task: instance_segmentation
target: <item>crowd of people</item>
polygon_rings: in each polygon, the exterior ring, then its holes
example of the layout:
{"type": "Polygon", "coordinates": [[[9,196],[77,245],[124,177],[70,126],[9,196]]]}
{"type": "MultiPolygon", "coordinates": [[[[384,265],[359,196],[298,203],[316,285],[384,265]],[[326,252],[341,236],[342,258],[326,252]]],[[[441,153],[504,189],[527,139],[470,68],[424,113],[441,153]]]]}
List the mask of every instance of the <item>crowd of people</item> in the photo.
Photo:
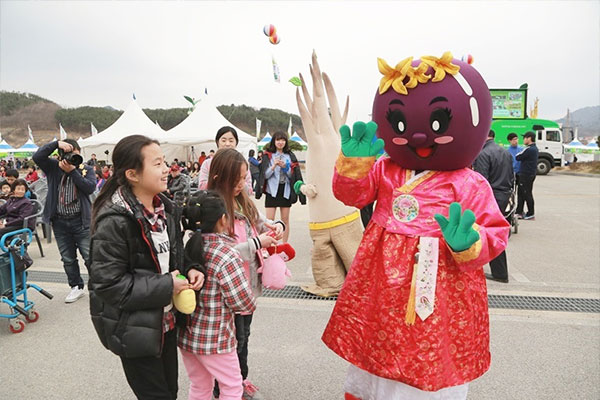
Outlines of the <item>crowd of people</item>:
{"type": "MultiPolygon", "coordinates": [[[[495,132],[491,130],[481,152],[473,163],[473,169],[484,177],[489,183],[500,211],[504,213],[510,221],[513,211],[518,219],[529,220],[535,220],[534,210],[533,185],[537,172],[538,150],[535,144],[536,137],[534,132],[526,132],[523,136],[524,147],[518,146],[518,135],[510,132],[507,137],[510,145],[507,149],[495,143],[495,132]],[[516,198],[516,209],[509,210],[511,197],[514,205],[516,198]],[[525,202],[527,206],[527,212],[524,213],[525,202]]],[[[502,253],[490,262],[491,275],[486,274],[486,278],[507,284],[509,280],[506,252],[502,250],[502,253]]]]}
{"type": "Polygon", "coordinates": [[[181,166],[177,159],[170,165],[166,163],[157,142],[140,135],[129,136],[118,143],[113,152],[114,175],[107,182],[94,202],[91,218],[91,236],[93,245],[89,255],[89,285],[92,320],[102,343],[120,357],[128,383],[138,398],[177,398],[177,347],[179,347],[190,382],[190,398],[260,399],[259,389],[248,380],[248,348],[252,318],[262,286],[258,270],[263,264],[263,250],[283,239],[288,224],[262,216],[250,197],[254,192],[249,175],[249,163],[237,150],[237,134],[232,127],[217,132],[216,143],[219,151],[195,162],[181,166]],[[189,317],[173,309],[172,295],[187,289],[196,290],[199,305],[189,317]],[[186,191],[183,208],[171,200],[180,191],[186,191]],[[129,322],[118,332],[114,323],[126,315],[129,322]]]}
{"type": "Polygon", "coordinates": [[[6,171],[10,169],[16,169],[18,170],[26,168],[31,165],[31,161],[27,158],[17,158],[15,159],[6,159],[0,160],[0,177],[3,177],[6,171]]]}
{"type": "MultiPolygon", "coordinates": [[[[120,357],[127,381],[137,398],[177,398],[177,347],[180,351],[190,382],[190,399],[261,399],[258,389],[249,379],[248,350],[253,313],[262,290],[259,272],[265,257],[263,250],[288,239],[290,207],[302,197],[293,188],[302,177],[297,158],[288,146],[288,135],[277,131],[263,151],[250,151],[247,158],[236,150],[239,140],[234,127],[223,127],[215,135],[216,152],[202,153],[197,161],[167,163],[157,142],[140,135],[127,136],[116,145],[110,166],[98,161],[94,154],[88,161],[77,164],[53,154],[58,150],[79,155],[81,150],[75,140],[54,141],[38,149],[31,160],[21,161],[18,167],[27,168],[22,180],[16,165],[3,161],[0,167],[0,199],[6,201],[0,207],[0,235],[23,227],[24,219],[33,213],[29,184],[46,178],[48,190],[43,206],[43,220],[52,227],[71,291],[64,300],[73,303],[86,294],[76,252],[84,259],[89,271],[90,309],[93,323],[102,345],[120,357]],[[173,307],[173,296],[186,289],[196,290],[198,306],[190,315],[184,315],[173,307]],[[266,216],[260,213],[251,198],[260,199],[264,193],[266,216]],[[175,201],[178,193],[182,193],[184,202],[175,201]],[[279,208],[280,220],[274,219],[279,208]]],[[[489,181],[500,210],[505,211],[511,198],[517,192],[516,213],[523,219],[534,220],[533,184],[537,166],[537,151],[534,132],[523,134],[525,147],[519,147],[517,134],[507,136],[511,144],[508,150],[494,143],[495,134],[491,130],[487,141],[472,167],[489,181]]],[[[490,262],[492,273],[489,279],[508,283],[507,255],[503,252],[490,262]]]]}
{"type": "Polygon", "coordinates": [[[247,158],[236,150],[239,143],[236,129],[224,126],[215,135],[216,152],[202,153],[197,161],[184,163],[177,160],[167,163],[157,142],[140,135],[127,136],[114,147],[111,166],[99,161],[93,153],[88,161],[81,160],[79,144],[71,139],[51,142],[39,148],[29,162],[19,164],[26,179],[19,179],[20,173],[4,161],[0,186],[5,202],[0,208],[0,234],[23,227],[24,218],[33,212],[28,184],[43,179],[48,184],[41,219],[52,227],[70,289],[65,302],[75,302],[86,294],[77,254],[84,260],[89,272],[90,307],[92,320],[102,344],[120,357],[127,381],[138,398],[177,398],[177,350],[178,346],[190,381],[190,399],[261,399],[259,389],[249,380],[248,349],[253,314],[262,285],[259,271],[268,255],[265,249],[289,239],[289,208],[299,199],[293,185],[302,178],[298,161],[289,148],[287,134],[278,131],[264,151],[250,152],[247,158]],[[173,296],[188,288],[197,292],[198,306],[191,315],[184,315],[173,307],[173,296]],[[259,212],[251,196],[260,197],[265,194],[266,217],[259,212]],[[280,211],[280,220],[275,220],[277,207],[280,211]]]}
{"type": "MultiPolygon", "coordinates": [[[[278,208],[281,220],[289,227],[290,207],[300,199],[301,203],[305,205],[305,197],[294,192],[294,184],[302,179],[298,161],[295,155],[289,148],[287,134],[283,132],[276,132],[273,136],[271,142],[265,147],[265,151],[258,151],[250,150],[247,159],[248,168],[245,174],[245,189],[250,196],[254,195],[258,200],[265,194],[265,201],[266,217],[274,219],[278,208]]],[[[194,162],[183,163],[176,159],[170,165],[167,190],[166,194],[172,199],[178,192],[187,193],[194,189],[207,189],[210,169],[215,153],[212,149],[207,156],[203,151],[198,160],[194,162]]],[[[229,149],[236,149],[239,143],[237,132],[234,127],[226,126],[218,130],[215,137],[216,150],[229,149]]],[[[289,238],[289,229],[284,234],[283,241],[287,242],[289,238]]]]}

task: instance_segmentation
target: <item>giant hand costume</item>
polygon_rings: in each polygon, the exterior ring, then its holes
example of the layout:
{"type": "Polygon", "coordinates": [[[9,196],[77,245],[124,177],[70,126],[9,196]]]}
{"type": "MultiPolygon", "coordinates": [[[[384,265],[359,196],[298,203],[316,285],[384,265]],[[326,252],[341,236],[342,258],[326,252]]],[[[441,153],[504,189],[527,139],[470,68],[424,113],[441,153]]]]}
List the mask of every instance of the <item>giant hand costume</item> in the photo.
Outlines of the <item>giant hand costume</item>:
{"type": "Polygon", "coordinates": [[[468,168],[483,146],[491,124],[492,108],[491,96],[483,79],[472,66],[452,58],[449,52],[440,57],[407,58],[392,68],[379,59],[379,70],[383,75],[373,103],[373,122],[354,124],[352,131],[346,125],[340,129],[342,148],[335,167],[333,186],[335,196],[347,205],[360,208],[376,200],[377,205],[323,336],[324,343],[351,364],[345,386],[349,398],[374,399],[430,398],[428,392],[444,391],[431,396],[450,396],[442,398],[466,398],[467,384],[487,371],[490,365],[489,332],[486,285],[482,267],[506,248],[509,228],[495,201],[487,180],[468,168]],[[382,157],[376,162],[374,156],[384,144],[388,157],[382,157]]]}
{"type": "Polygon", "coordinates": [[[336,96],[330,80],[326,74],[321,72],[314,52],[313,51],[311,69],[313,96],[309,94],[305,81],[301,74],[304,103],[297,89],[296,96],[299,110],[308,144],[306,184],[298,181],[294,188],[305,194],[308,200],[311,239],[313,240],[312,263],[313,274],[316,284],[302,289],[320,296],[329,296],[338,295],[362,237],[362,227],[358,211],[354,207],[345,205],[334,197],[331,184],[337,155],[340,151],[340,140],[339,129],[345,122],[348,109],[347,99],[343,117],[340,112],[336,96]],[[325,92],[329,101],[329,109],[325,96],[325,92]]]}

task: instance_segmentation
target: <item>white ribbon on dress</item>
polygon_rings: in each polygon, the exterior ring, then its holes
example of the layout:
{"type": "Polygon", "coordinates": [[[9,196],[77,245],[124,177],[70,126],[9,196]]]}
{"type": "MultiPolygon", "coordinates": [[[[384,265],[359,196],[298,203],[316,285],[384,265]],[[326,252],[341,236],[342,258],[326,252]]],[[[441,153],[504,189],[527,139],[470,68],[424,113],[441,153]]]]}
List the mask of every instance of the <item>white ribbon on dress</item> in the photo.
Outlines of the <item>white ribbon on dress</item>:
{"type": "Polygon", "coordinates": [[[419,256],[417,270],[415,298],[415,309],[418,316],[423,321],[433,313],[435,302],[435,294],[439,254],[439,239],[431,237],[420,237],[419,246],[419,256]]]}

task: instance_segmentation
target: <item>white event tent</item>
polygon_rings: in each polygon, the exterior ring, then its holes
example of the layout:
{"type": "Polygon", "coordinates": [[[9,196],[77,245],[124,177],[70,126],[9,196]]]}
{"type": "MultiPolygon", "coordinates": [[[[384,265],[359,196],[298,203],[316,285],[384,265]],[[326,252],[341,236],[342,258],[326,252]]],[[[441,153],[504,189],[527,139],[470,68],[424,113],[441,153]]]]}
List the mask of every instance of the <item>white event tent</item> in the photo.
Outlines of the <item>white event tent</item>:
{"type": "Polygon", "coordinates": [[[193,156],[198,157],[201,151],[208,153],[211,149],[216,150],[215,137],[217,130],[224,126],[233,126],[238,133],[239,143],[237,149],[246,157],[250,149],[256,149],[256,138],[252,136],[231,124],[205,96],[195,107],[194,111],[183,121],[178,125],[166,132],[155,123],[151,121],[138,104],[136,100],[132,100],[119,119],[106,129],[79,142],[82,149],[84,159],[90,158],[92,153],[96,154],[98,159],[111,161],[112,152],[116,144],[124,137],[135,134],[142,134],[159,141],[168,162],[176,158],[180,160],[191,160],[193,156]],[[104,153],[108,150],[109,154],[104,153]]]}
{"type": "Polygon", "coordinates": [[[9,155],[7,154],[11,152],[14,150],[12,146],[7,143],[4,139],[3,140],[0,132],[0,157],[6,157],[9,155]]]}
{"type": "Polygon", "coordinates": [[[295,133],[291,136],[290,140],[297,142],[299,144],[305,149],[308,147],[308,143],[303,140],[298,134],[297,132],[293,132],[295,133]]]}
{"type": "Polygon", "coordinates": [[[566,153],[584,153],[586,150],[586,146],[582,144],[579,140],[575,139],[569,143],[564,145],[564,149],[566,153]]]}
{"type": "Polygon", "coordinates": [[[308,143],[303,140],[298,134],[297,132],[293,132],[295,133],[290,137],[290,141],[293,141],[301,145],[303,149],[302,151],[295,151],[294,153],[299,161],[306,161],[308,145],[308,143]]]}
{"type": "Polygon", "coordinates": [[[258,149],[259,150],[261,150],[271,142],[272,138],[272,137],[268,131],[267,131],[266,135],[257,143],[258,149]]]}
{"type": "Polygon", "coordinates": [[[211,102],[209,96],[204,96],[195,106],[194,111],[182,122],[165,133],[165,144],[160,147],[165,147],[165,152],[171,154],[177,153],[176,157],[180,160],[192,160],[192,154],[197,158],[203,150],[208,154],[211,149],[216,151],[215,135],[220,128],[224,126],[231,126],[235,128],[238,135],[239,143],[236,149],[247,158],[249,149],[256,149],[256,141],[255,137],[243,131],[229,122],[218,110],[216,106],[211,102]]]}
{"type": "Polygon", "coordinates": [[[31,157],[38,149],[38,147],[33,141],[30,137],[25,144],[18,148],[10,150],[9,152],[12,153],[13,157],[19,158],[24,157],[31,157]]]}
{"type": "MultiPolygon", "coordinates": [[[[158,140],[161,144],[165,142],[165,132],[153,122],[148,117],[134,98],[130,103],[121,116],[110,126],[106,129],[88,138],[84,139],[80,142],[84,159],[85,160],[90,158],[92,153],[96,154],[99,160],[111,160],[113,150],[116,144],[124,137],[136,134],[141,134],[149,137],[158,140]],[[109,153],[106,156],[107,149],[109,153]]],[[[168,149],[164,149],[167,160],[172,160],[176,155],[170,153],[168,149]]]]}

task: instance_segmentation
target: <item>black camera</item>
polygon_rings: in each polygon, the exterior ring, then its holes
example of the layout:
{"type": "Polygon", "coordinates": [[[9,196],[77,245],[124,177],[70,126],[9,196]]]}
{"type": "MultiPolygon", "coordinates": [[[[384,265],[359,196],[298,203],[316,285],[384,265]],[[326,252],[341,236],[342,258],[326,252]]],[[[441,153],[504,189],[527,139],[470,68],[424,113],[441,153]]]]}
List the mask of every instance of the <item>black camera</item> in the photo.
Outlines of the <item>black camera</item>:
{"type": "Polygon", "coordinates": [[[74,152],[66,152],[62,149],[58,149],[59,158],[60,160],[64,160],[75,167],[79,167],[83,162],[83,158],[81,155],[73,153],[74,152]]]}

